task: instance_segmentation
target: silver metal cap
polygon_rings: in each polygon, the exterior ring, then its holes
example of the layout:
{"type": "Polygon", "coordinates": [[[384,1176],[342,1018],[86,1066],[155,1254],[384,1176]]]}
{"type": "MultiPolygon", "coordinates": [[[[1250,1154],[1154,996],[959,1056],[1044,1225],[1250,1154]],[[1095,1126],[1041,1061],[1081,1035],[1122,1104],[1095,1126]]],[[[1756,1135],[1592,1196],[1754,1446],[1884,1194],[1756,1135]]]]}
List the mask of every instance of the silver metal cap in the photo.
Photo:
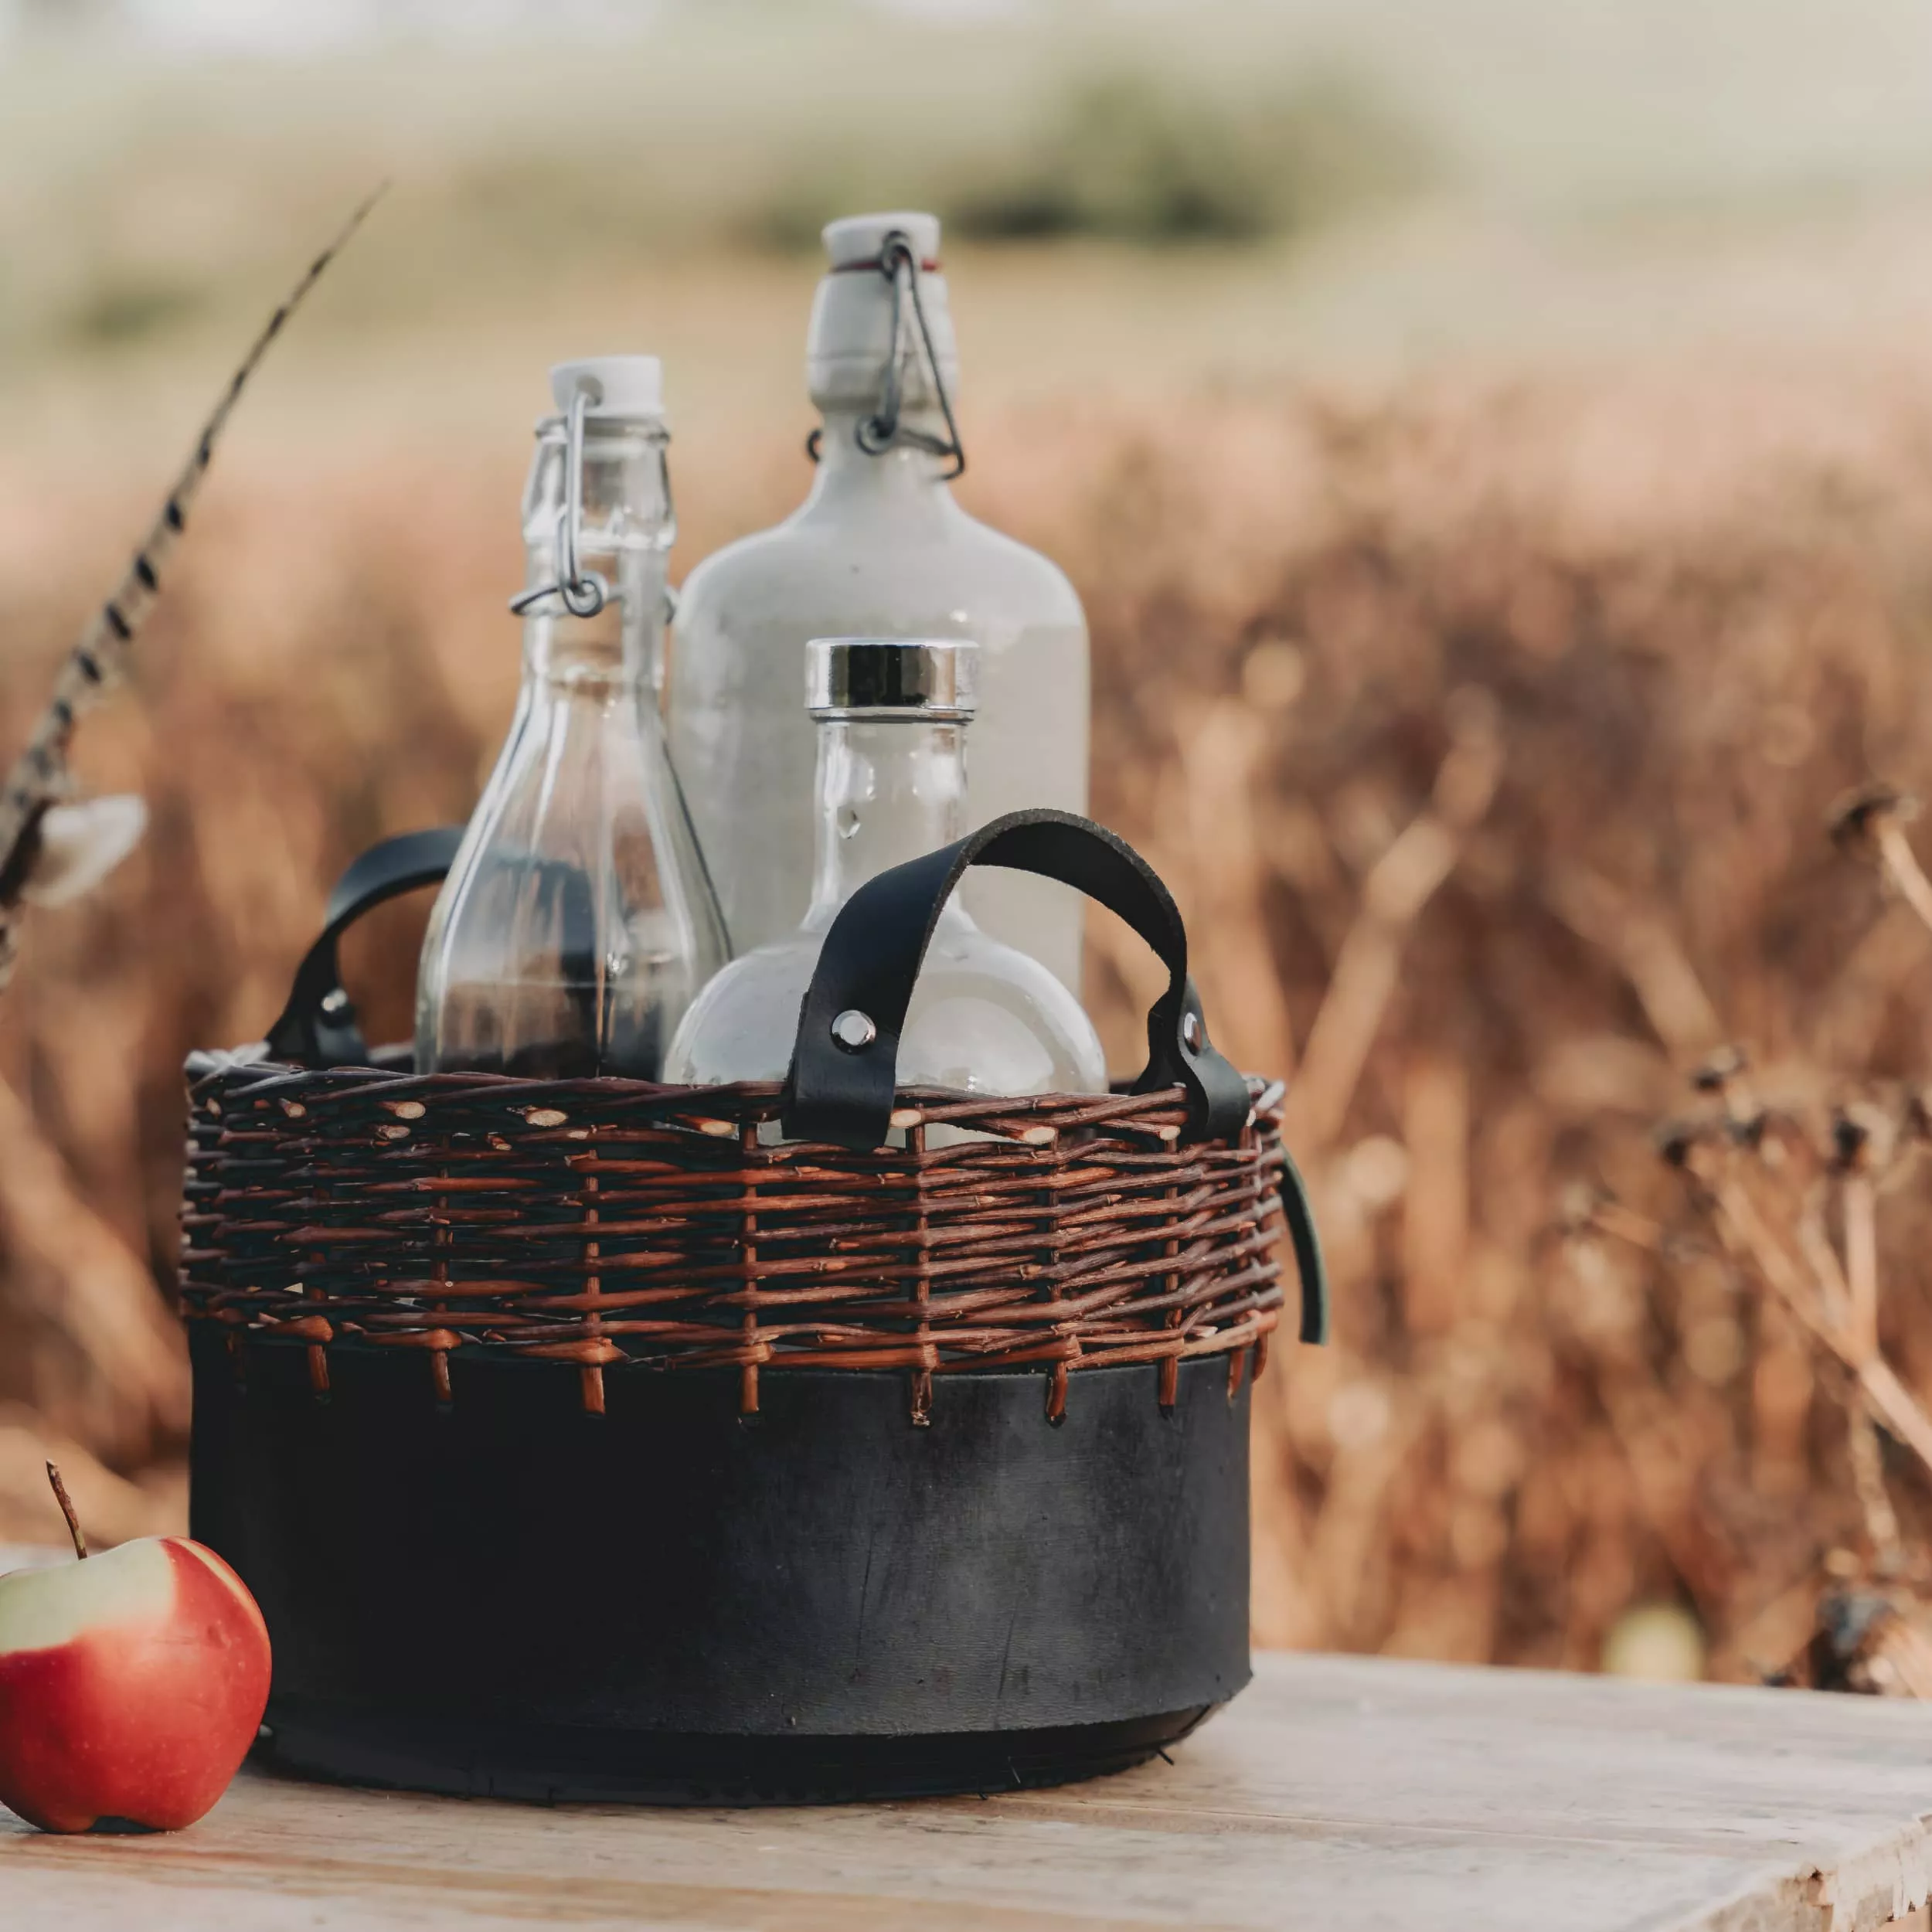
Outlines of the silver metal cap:
{"type": "Polygon", "coordinates": [[[840,638],[813,639],[807,645],[806,702],[814,717],[900,718],[965,721],[976,709],[978,644],[969,640],[840,638]]]}

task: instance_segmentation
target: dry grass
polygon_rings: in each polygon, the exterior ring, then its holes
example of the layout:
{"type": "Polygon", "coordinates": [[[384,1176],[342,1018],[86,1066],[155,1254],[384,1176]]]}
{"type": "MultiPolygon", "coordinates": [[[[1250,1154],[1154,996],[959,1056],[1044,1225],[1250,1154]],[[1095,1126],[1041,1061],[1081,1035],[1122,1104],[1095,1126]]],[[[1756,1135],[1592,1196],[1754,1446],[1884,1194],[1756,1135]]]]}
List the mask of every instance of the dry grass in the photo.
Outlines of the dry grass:
{"type": "MultiPolygon", "coordinates": [[[[1566,1184],[1600,1185],[1662,1217],[1675,1205],[1650,1131],[1695,1060],[1733,1035],[1758,1043],[1768,1083],[1801,1099],[1855,1077],[1913,1071],[1926,935],[1832,851],[1824,827],[1832,794],[1873,767],[1910,774],[1923,759],[1923,401],[1903,382],[1882,400],[1813,383],[1798,394],[1707,372],[1702,382],[1437,395],[1359,412],[1304,407],[1270,439],[1278,476],[1294,451],[1302,487],[1267,498],[1293,536],[1233,600],[1145,584],[1109,626],[1141,674],[1132,769],[1169,772],[1168,824],[1194,825],[1194,857],[1220,871],[1208,971],[1241,970],[1212,1008],[1247,1053],[1306,1029],[1338,960],[1372,978],[1375,886],[1480,692],[1503,719],[1501,787],[1404,948],[1401,972],[1348,1111],[1317,1107],[1301,1151],[1317,1170],[1342,1287],[1342,1345],[1287,1377],[1260,1518],[1257,1626],[1275,1640],[1587,1666],[1620,1613],[1645,1597],[1684,1600],[1726,1673],[1781,1661],[1806,1635],[1824,1555],[1859,1528],[1842,1430],[1793,1325],[1723,1266],[1560,1238],[1566,1184]],[[1229,862],[1220,832],[1245,791],[1251,853],[1229,862]],[[1264,706],[1294,687],[1293,662],[1305,679],[1271,730],[1264,706]]],[[[1924,1386],[1923,1274],[1893,1258],[1894,1348],[1924,1386]]],[[[1121,821],[1149,818],[1124,787],[1109,802],[1121,821]]],[[[1326,1019],[1309,1032],[1304,1074],[1315,1073],[1326,1019]]]]}
{"type": "MultiPolygon", "coordinates": [[[[1096,808],[1162,866],[1191,913],[1216,1036],[1247,1064],[1299,1073],[1298,1148],[1315,1180],[1338,1280],[1338,1342],[1278,1362],[1260,1387],[1255,1623],[1262,1641],[1592,1667],[1618,1615],[1646,1599],[1688,1605],[1723,1674],[1781,1662],[1806,1634],[1827,1553],[1864,1533],[1842,1420],[1795,1322],[1722,1258],[1578,1236],[1566,1201],[1581,1188],[1662,1224],[1681,1198],[1651,1138],[1699,1059],[1730,1038],[1754,1043],[1761,1088],[1804,1106],[1859,1082],[1920,1080],[1931,937],[1825,835],[1829,801],[1875,770],[1923,787],[1932,736],[1932,378],[1907,370],[1855,385],[1819,368],[1773,379],[1708,368],[1637,383],[1460,383],[1359,403],[1288,394],[1134,416],[1119,404],[973,422],[975,506],[1068,563],[1093,614],[1097,655],[1096,808]]],[[[463,812],[506,713],[514,668],[498,597],[516,566],[504,512],[515,479],[432,457],[369,474],[240,473],[196,532],[145,650],[138,695],[94,725],[81,757],[99,781],[145,791],[156,821],[144,853],[83,910],[38,920],[0,1024],[0,1063],[25,1107],[0,1107],[0,1398],[59,1437],[84,1515],[92,1478],[134,1519],[179,1506],[175,1493],[123,1483],[179,1456],[182,1369],[140,1265],[167,1269],[179,1141],[175,1068],[187,1046],[260,1034],[339,864],[372,837],[463,812]]],[[[14,733],[86,596],[103,505],[35,495],[11,478],[0,580],[14,733]]],[[[1925,1229],[1909,1196],[1880,1216],[1887,1355],[1910,1386],[1932,1390],[1925,1229]]],[[[356,967],[377,1031],[403,1030],[414,928],[400,912],[369,936],[356,967]]],[[[1094,1001],[1124,1062],[1147,968],[1121,934],[1095,928],[1094,1001]]],[[[802,479],[754,451],[742,457],[733,522],[774,513],[802,479]]],[[[30,1481],[15,1492],[0,1416],[0,1537],[58,1529],[30,1481]]],[[[1923,1479],[1900,1470],[1892,1488],[1908,1536],[1927,1519],[1923,1479]]],[[[714,511],[680,548],[687,560],[726,532],[714,511]]]]}

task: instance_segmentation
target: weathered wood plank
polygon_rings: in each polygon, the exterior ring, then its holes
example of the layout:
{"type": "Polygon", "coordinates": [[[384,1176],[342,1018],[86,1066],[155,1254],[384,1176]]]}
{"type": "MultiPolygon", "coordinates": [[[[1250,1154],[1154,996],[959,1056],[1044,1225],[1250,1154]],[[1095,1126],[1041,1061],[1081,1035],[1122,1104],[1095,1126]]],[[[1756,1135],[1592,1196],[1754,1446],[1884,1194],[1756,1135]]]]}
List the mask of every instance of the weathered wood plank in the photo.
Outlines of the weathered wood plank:
{"type": "Polygon", "coordinates": [[[1907,1703],[1716,1689],[1682,1689],[1379,1661],[1274,1656],[1259,1659],[1254,1688],[1165,1764],[1061,1791],[916,1804],[732,1813],[532,1808],[330,1789],[247,1774],[202,1827],[175,1837],[50,1840],[0,1817],[0,1925],[278,1932],[284,1927],[679,1927],[744,1932],[1087,1932],[1103,1926],[1378,1932],[1852,1932],[1914,1910],[1932,1883],[1932,1709],[1907,1703]]]}

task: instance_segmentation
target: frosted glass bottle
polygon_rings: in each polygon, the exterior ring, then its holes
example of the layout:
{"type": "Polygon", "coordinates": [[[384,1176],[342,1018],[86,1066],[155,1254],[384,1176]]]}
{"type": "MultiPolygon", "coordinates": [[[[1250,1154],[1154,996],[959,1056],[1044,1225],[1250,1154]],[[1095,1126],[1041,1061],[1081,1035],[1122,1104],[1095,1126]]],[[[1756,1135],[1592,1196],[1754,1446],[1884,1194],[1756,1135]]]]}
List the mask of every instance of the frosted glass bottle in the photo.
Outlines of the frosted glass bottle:
{"type": "MultiPolygon", "coordinates": [[[[665,1080],[692,1083],[782,1079],[789,1065],[802,1002],[826,932],[845,899],[879,871],[951,842],[968,829],[964,743],[978,651],[971,641],[813,640],[808,652],[808,710],[816,723],[816,809],[805,817],[815,838],[809,907],[797,930],[738,957],[705,988],[686,1013],[665,1060],[665,1080]]],[[[939,916],[909,1007],[897,1059],[897,1081],[998,1095],[1106,1090],[1104,1056],[1092,1025],[1076,998],[1040,963],[981,930],[954,893],[939,916]]],[[[785,817],[782,794],[766,794],[767,817],[785,817]]]]}
{"type": "Polygon", "coordinates": [[[665,556],[673,537],[659,364],[650,357],[611,357],[559,366],[551,376],[560,414],[542,421],[522,510],[529,587],[515,604],[524,614],[523,682],[508,738],[432,913],[419,968],[416,1052],[418,1067],[558,1077],[614,1074],[656,1078],[668,1039],[692,998],[729,956],[724,930],[663,741],[655,679],[665,607],[665,556]]]}
{"type": "MultiPolygon", "coordinates": [[[[811,830],[806,818],[747,808],[760,798],[808,797],[815,757],[811,724],[795,702],[806,641],[815,636],[967,637],[980,644],[979,711],[975,726],[973,823],[1029,805],[1087,810],[1089,706],[1088,634],[1080,601],[1064,574],[1045,557],[968,516],[949,488],[948,427],[910,298],[911,269],[887,249],[888,237],[903,234],[918,260],[917,290],[947,396],[957,393],[957,363],[934,217],[905,213],[835,220],[824,230],[831,268],[819,284],[810,326],[806,370],[811,399],[823,414],[818,471],[806,502],[782,524],[729,546],[698,565],[684,584],[672,634],[671,745],[735,943],[742,950],[791,933],[804,912],[811,875],[811,830]],[[893,380],[900,404],[890,443],[875,453],[883,403],[889,404],[893,380]],[[897,260],[897,335],[894,337],[895,283],[880,270],[881,259],[897,260]]],[[[1083,906],[1077,894],[1050,881],[988,869],[968,876],[966,901],[987,931],[1039,959],[1077,994],[1083,906]]]]}

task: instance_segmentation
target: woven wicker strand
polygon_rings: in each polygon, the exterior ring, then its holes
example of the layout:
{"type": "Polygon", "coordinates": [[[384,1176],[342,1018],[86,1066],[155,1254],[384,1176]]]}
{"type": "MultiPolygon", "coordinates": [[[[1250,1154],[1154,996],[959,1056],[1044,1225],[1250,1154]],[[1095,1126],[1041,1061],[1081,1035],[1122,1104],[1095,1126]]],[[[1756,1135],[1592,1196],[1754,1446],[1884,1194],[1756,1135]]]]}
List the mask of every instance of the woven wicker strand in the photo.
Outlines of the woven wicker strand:
{"type": "Polygon", "coordinates": [[[769,1138],[780,1105],[773,1086],[686,1090],[617,1080],[539,1081],[476,1074],[405,1075],[364,1068],[313,1071],[260,1062],[225,1064],[192,1085],[180,1295],[185,1318],[225,1325],[233,1339],[304,1348],[313,1389],[327,1392],[332,1344],[420,1349],[437,1400],[451,1400],[451,1355],[474,1351],[551,1360],[578,1369],[586,1408],[602,1411],[607,1367],[736,1368],[742,1410],[756,1412],[760,1374],[794,1368],[910,1371],[913,1422],[927,1421],[936,1375],[1033,1364],[1046,1376],[1049,1420],[1063,1413],[1071,1372],[1135,1362],[1158,1365],[1158,1400],[1171,1406],[1181,1359],[1227,1355],[1230,1398],[1261,1365],[1281,1306],[1279,1088],[1263,1091],[1239,1143],[1182,1144],[1182,1092],[999,1100],[917,1089],[899,1095],[893,1146],[869,1152],[769,1138]]]}

